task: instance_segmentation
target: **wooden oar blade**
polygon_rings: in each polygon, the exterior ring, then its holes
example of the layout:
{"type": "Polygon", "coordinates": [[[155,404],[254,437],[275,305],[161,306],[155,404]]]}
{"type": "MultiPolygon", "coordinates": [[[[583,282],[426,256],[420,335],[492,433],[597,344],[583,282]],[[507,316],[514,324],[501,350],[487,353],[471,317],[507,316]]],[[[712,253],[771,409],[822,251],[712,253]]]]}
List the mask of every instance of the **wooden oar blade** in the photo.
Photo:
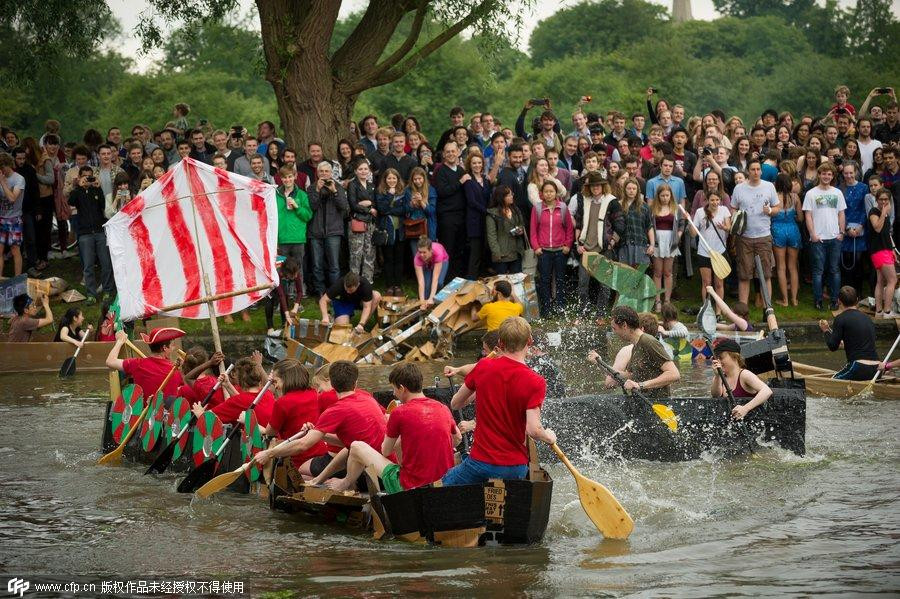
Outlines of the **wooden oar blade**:
{"type": "Polygon", "coordinates": [[[673,432],[677,432],[677,417],[672,409],[662,404],[653,404],[652,408],[654,412],[673,432]]]}
{"type": "Polygon", "coordinates": [[[98,465],[110,465],[120,463],[125,447],[134,435],[140,428],[141,424],[146,417],[151,407],[151,403],[147,401],[147,405],[140,414],[132,427],[121,441],[118,447],[102,457],[98,461],[98,465]]]}
{"type": "Polygon", "coordinates": [[[177,488],[177,492],[182,493],[192,493],[212,479],[215,474],[218,463],[216,459],[212,458],[207,460],[190,472],[179,484],[177,488]]]}
{"type": "Polygon", "coordinates": [[[633,530],[634,524],[633,520],[610,491],[603,485],[578,474],[576,481],[582,506],[585,512],[597,528],[602,532],[605,537],[613,539],[627,539],[633,530]]]}
{"type": "Polygon", "coordinates": [[[59,378],[68,378],[74,375],[76,371],[76,360],[74,356],[69,356],[63,363],[60,369],[59,374],[59,378]]]}
{"type": "Polygon", "coordinates": [[[729,276],[732,270],[731,266],[727,260],[722,254],[715,252],[710,252],[710,258],[713,271],[718,278],[723,280],[729,276]]]}
{"type": "Polygon", "coordinates": [[[245,469],[244,465],[235,470],[215,477],[200,487],[195,493],[197,497],[204,499],[224,489],[241,477],[245,469]]]}
{"type": "Polygon", "coordinates": [[[178,443],[178,439],[173,439],[157,457],[144,473],[145,475],[152,474],[161,474],[165,472],[169,465],[171,464],[175,448],[178,443]]]}

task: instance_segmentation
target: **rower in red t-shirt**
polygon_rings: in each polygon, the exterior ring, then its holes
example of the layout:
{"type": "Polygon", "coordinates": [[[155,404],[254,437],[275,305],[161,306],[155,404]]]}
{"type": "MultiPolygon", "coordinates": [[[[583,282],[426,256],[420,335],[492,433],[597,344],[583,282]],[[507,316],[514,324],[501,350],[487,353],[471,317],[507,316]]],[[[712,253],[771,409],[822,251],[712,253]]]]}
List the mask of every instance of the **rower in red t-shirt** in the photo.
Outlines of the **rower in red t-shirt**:
{"type": "Polygon", "coordinates": [[[531,328],[527,321],[520,317],[508,317],[501,325],[499,332],[500,356],[490,360],[481,360],[466,377],[464,383],[451,401],[450,409],[460,409],[474,400],[477,391],[476,414],[477,427],[474,432],[474,442],[469,456],[443,476],[443,485],[479,484],[492,478],[521,479],[527,475],[529,457],[526,442],[526,435],[551,445],[557,441],[553,430],[544,429],[540,420],[540,409],[545,397],[545,380],[525,365],[527,350],[532,341],[531,328]]]}
{"type": "MultiPolygon", "coordinates": [[[[305,367],[297,359],[287,358],[276,363],[273,368],[273,387],[280,395],[274,404],[269,425],[262,430],[263,435],[272,435],[283,440],[289,438],[301,430],[304,424],[316,421],[319,415],[319,402],[318,393],[310,387],[309,375],[305,367]]],[[[325,443],[321,442],[301,454],[292,456],[292,464],[299,469],[308,459],[327,454],[325,443]]]]}
{"type": "MultiPolygon", "coordinates": [[[[220,375],[225,389],[230,396],[222,403],[210,410],[225,424],[235,424],[243,412],[248,409],[265,384],[267,376],[259,361],[255,359],[246,357],[240,359],[236,362],[232,373],[236,378],[240,391],[234,388],[227,376],[220,375]]],[[[268,389],[253,409],[260,427],[266,427],[270,422],[275,401],[274,394],[268,389]]],[[[193,404],[192,411],[199,419],[206,410],[198,402],[193,404]]]]}
{"type": "MultiPolygon", "coordinates": [[[[171,354],[174,349],[171,342],[185,335],[183,330],[172,327],[154,328],[149,335],[141,333],[142,340],[150,346],[150,355],[144,358],[136,358],[120,359],[118,356],[128,337],[124,331],[117,331],[116,336],[116,341],[106,360],[107,367],[124,373],[132,379],[135,384],[141,387],[145,398],[149,398],[156,393],[162,383],[172,369],[171,354]]],[[[164,389],[164,397],[175,397],[179,388],[182,384],[182,378],[180,372],[175,372],[170,378],[164,389]]]]}
{"type": "Polygon", "coordinates": [[[300,470],[310,468],[313,475],[325,478],[332,475],[344,476],[338,472],[345,465],[351,444],[355,441],[365,441],[370,445],[380,447],[385,435],[385,420],[383,407],[367,393],[356,391],[355,387],[358,377],[358,367],[350,361],[338,361],[331,364],[329,371],[331,384],[338,395],[339,400],[319,416],[315,424],[308,422],[301,428],[309,431],[301,438],[258,453],[254,459],[262,467],[272,458],[290,456],[305,452],[326,438],[329,443],[344,445],[342,451],[330,461],[323,460],[327,456],[320,456],[306,462],[300,470]],[[316,473],[319,467],[325,468],[316,473]]]}
{"type": "MultiPolygon", "coordinates": [[[[461,439],[461,435],[448,408],[444,404],[426,397],[422,394],[423,378],[420,369],[413,362],[396,366],[391,372],[389,378],[395,396],[401,405],[394,409],[388,420],[385,438],[381,446],[376,448],[362,441],[352,442],[345,477],[332,479],[326,483],[330,488],[340,491],[352,488],[364,470],[371,467],[382,481],[384,490],[388,493],[396,493],[430,484],[439,479],[454,465],[454,448],[461,439]],[[395,450],[399,439],[402,444],[401,465],[394,463],[389,457],[395,450]]],[[[319,482],[315,478],[310,484],[319,482]]],[[[318,480],[325,480],[321,474],[318,480]]]]}
{"type": "MultiPolygon", "coordinates": [[[[218,377],[213,370],[224,361],[224,354],[217,352],[210,357],[202,347],[194,346],[188,350],[182,368],[182,374],[184,382],[178,389],[177,396],[182,397],[189,401],[189,405],[203,401],[209,392],[215,385],[218,377]]],[[[224,391],[221,386],[212,396],[205,407],[210,410],[224,401],[224,391]]]]}

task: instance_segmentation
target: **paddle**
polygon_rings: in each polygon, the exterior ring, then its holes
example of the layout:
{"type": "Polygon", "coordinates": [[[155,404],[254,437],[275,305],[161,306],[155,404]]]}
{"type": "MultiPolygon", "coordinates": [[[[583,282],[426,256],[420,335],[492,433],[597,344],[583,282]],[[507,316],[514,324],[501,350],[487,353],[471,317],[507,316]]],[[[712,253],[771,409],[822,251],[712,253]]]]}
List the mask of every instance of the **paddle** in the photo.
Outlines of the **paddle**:
{"type": "Polygon", "coordinates": [[[615,539],[627,539],[634,527],[634,522],[612,493],[603,485],[584,476],[574,467],[556,443],[550,446],[571,473],[575,479],[581,504],[586,514],[596,527],[605,537],[615,539]]]}
{"type": "Polygon", "coordinates": [[[598,357],[597,359],[598,365],[610,375],[620,386],[627,395],[635,395],[651,406],[652,410],[667,427],[674,432],[677,432],[677,418],[672,409],[662,404],[654,403],[638,390],[634,390],[630,392],[625,389],[625,378],[611,366],[598,357]]]}
{"type": "MultiPolygon", "coordinates": [[[[239,419],[215,454],[206,460],[199,466],[190,471],[186,477],[179,484],[176,490],[180,493],[192,493],[212,479],[218,466],[218,461],[228,445],[240,432],[243,428],[243,420],[239,419]]],[[[273,382],[270,378],[260,390],[250,405],[247,409],[252,410],[261,399],[273,382]]]]}
{"type": "MultiPolygon", "coordinates": [[[[246,470],[250,468],[253,462],[253,455],[250,459],[235,470],[217,476],[208,481],[195,491],[195,495],[201,499],[206,499],[212,495],[224,489],[240,478],[246,470]]],[[[300,431],[281,443],[294,441],[304,436],[309,431],[300,431]]]]}
{"type": "Polygon", "coordinates": [[[877,369],[876,373],[869,383],[862,389],[858,395],[866,395],[870,393],[874,385],[888,364],[893,353],[900,342],[900,335],[898,335],[888,353],[885,357],[882,363],[883,367],[877,369]]]}
{"type": "MultiPolygon", "coordinates": [[[[192,413],[190,420],[178,433],[168,445],[159,453],[154,461],[145,472],[145,475],[153,473],[162,474],[168,468],[172,461],[175,449],[183,435],[193,427],[197,420],[196,415],[192,413]]],[[[201,405],[205,407],[222,384],[217,378],[216,383],[203,399],[201,405]]],[[[229,365],[224,374],[227,376],[233,368],[234,364],[229,365]]]]}
{"type": "Polygon", "coordinates": [[[677,207],[684,215],[687,221],[697,235],[699,241],[708,252],[713,271],[718,278],[723,280],[729,276],[732,269],[727,259],[720,253],[712,249],[709,244],[697,228],[689,214],[680,203],[677,207]]]}
{"type": "Polygon", "coordinates": [[[60,369],[59,374],[59,378],[67,378],[73,376],[76,371],[76,359],[82,348],[85,340],[90,330],[90,326],[87,330],[83,331],[81,338],[82,345],[77,347],[73,355],[65,359],[60,369]]]}
{"type": "Polygon", "coordinates": [[[100,458],[98,463],[103,465],[117,463],[120,461],[125,447],[135,433],[140,429],[140,425],[146,417],[153,403],[151,399],[164,389],[176,370],[180,367],[182,360],[185,355],[182,351],[178,350],[178,358],[158,388],[148,400],[147,405],[140,414],[136,422],[122,440],[117,448],[100,458]]]}

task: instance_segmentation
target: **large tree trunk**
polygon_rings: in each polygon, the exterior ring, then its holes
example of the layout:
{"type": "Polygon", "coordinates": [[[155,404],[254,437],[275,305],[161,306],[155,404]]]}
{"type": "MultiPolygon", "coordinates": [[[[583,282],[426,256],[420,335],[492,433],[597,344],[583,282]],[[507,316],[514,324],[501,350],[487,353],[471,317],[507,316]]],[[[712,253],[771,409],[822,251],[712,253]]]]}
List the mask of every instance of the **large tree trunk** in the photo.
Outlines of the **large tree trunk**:
{"type": "Polygon", "coordinates": [[[348,127],[358,95],[349,95],[341,91],[328,54],[329,45],[340,2],[332,0],[318,0],[314,2],[299,0],[257,0],[267,66],[266,77],[274,89],[281,123],[288,144],[296,149],[301,156],[307,156],[307,143],[321,142],[326,156],[334,159],[338,140],[349,135],[348,127]]]}

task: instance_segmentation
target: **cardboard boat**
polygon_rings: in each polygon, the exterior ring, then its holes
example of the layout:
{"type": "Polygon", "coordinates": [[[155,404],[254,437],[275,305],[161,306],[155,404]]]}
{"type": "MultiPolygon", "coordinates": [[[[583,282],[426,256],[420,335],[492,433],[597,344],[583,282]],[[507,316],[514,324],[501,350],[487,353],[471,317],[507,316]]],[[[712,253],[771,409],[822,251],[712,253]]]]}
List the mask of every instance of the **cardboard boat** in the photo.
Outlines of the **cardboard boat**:
{"type": "Polygon", "coordinates": [[[376,539],[396,539],[445,547],[476,547],[488,545],[538,544],[544,535],[549,519],[553,482],[547,473],[537,462],[537,453],[532,444],[532,459],[527,480],[504,480],[494,479],[478,485],[445,486],[428,486],[393,494],[382,493],[373,479],[367,477],[369,493],[352,491],[338,492],[325,488],[306,485],[288,460],[279,460],[274,469],[267,495],[271,508],[299,514],[360,531],[372,531],[376,539]]]}
{"type": "MultiPolygon", "coordinates": [[[[807,389],[811,394],[822,397],[846,399],[859,394],[868,386],[868,381],[851,381],[832,378],[836,371],[810,365],[794,362],[793,366],[796,374],[804,379],[807,389]]],[[[872,387],[872,398],[880,400],[900,400],[900,378],[890,375],[884,375],[872,387]]]]}
{"type": "MultiPolygon", "coordinates": [[[[74,346],[64,342],[37,342],[17,343],[0,341],[0,374],[54,372],[58,372],[63,362],[74,354],[74,346]]],[[[114,342],[86,342],[77,359],[77,372],[89,371],[96,372],[107,370],[105,362],[114,342]]],[[[135,345],[145,352],[149,352],[147,345],[141,341],[134,341],[135,345]]]]}

